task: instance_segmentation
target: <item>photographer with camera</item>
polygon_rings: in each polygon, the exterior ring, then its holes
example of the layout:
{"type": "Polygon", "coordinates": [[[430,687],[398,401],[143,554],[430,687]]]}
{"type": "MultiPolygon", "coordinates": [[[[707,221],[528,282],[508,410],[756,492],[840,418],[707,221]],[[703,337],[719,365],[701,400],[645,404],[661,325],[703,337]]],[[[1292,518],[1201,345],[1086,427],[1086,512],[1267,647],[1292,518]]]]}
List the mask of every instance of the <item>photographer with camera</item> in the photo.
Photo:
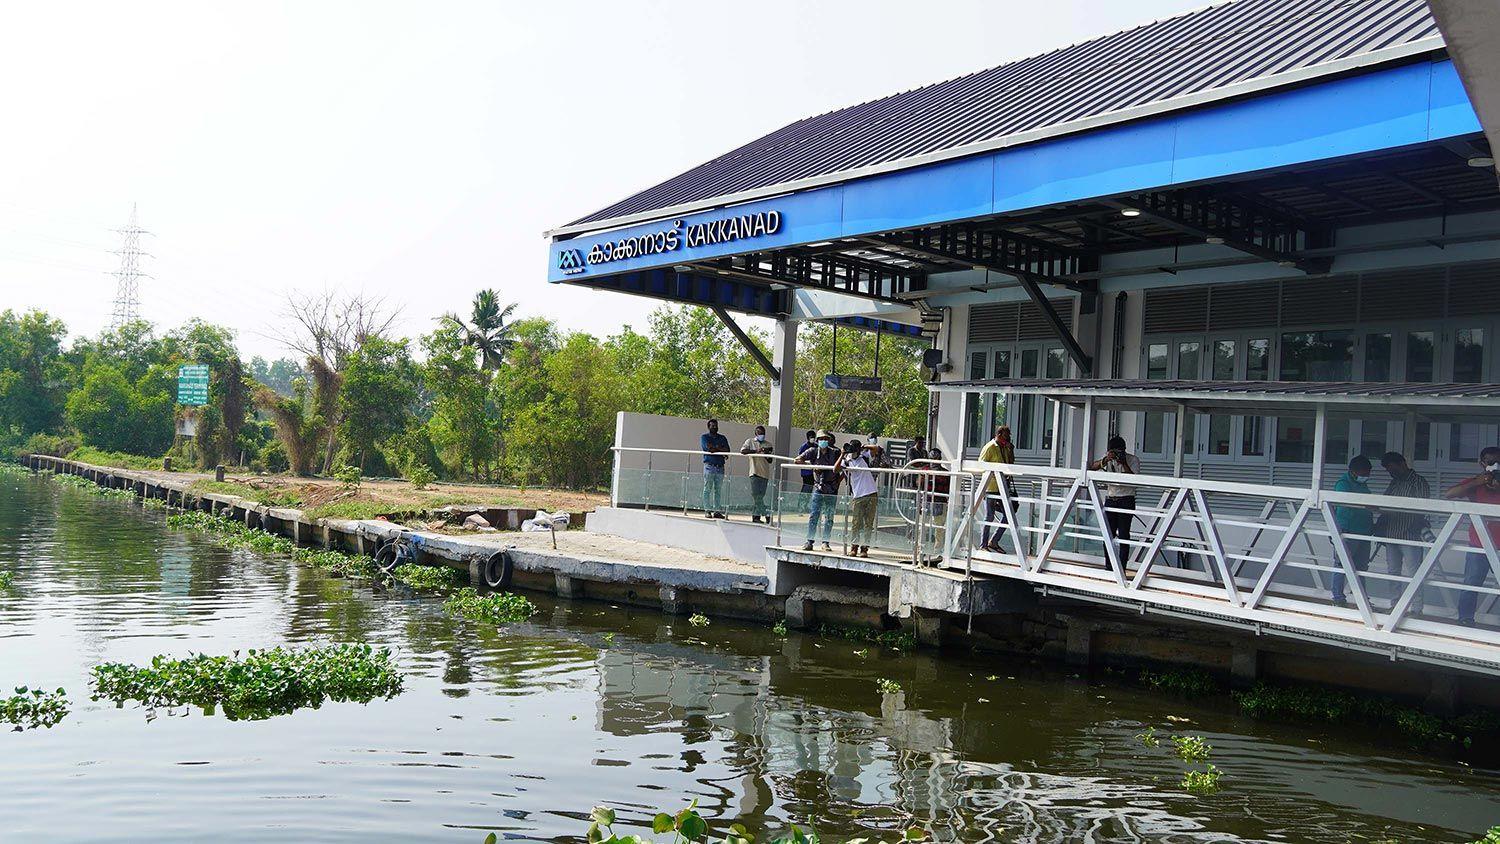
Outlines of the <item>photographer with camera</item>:
{"type": "MultiPolygon", "coordinates": [[[[1480,473],[1455,485],[1444,493],[1444,499],[1462,499],[1484,504],[1500,504],[1500,447],[1490,446],[1480,452],[1478,461],[1482,468],[1480,473]]],[[[1480,586],[1490,571],[1488,556],[1481,550],[1466,554],[1463,583],[1468,586],[1480,586]]],[[[1474,626],[1478,597],[1476,593],[1465,590],[1460,593],[1457,602],[1458,623],[1467,626],[1474,626]]],[[[1484,520],[1493,544],[1500,547],[1500,520],[1484,520]]],[[[1470,525],[1468,543],[1474,549],[1483,548],[1478,531],[1470,525]]]]}
{"type": "MultiPolygon", "coordinates": [[[[1105,485],[1105,514],[1109,534],[1118,542],[1129,542],[1131,538],[1131,525],[1136,505],[1136,486],[1112,482],[1105,485]],[[1121,509],[1128,512],[1115,512],[1121,509]]],[[[1125,440],[1119,436],[1112,436],[1107,443],[1107,454],[1090,464],[1090,470],[1124,474],[1140,474],[1140,461],[1137,456],[1128,453],[1125,440]]]]}

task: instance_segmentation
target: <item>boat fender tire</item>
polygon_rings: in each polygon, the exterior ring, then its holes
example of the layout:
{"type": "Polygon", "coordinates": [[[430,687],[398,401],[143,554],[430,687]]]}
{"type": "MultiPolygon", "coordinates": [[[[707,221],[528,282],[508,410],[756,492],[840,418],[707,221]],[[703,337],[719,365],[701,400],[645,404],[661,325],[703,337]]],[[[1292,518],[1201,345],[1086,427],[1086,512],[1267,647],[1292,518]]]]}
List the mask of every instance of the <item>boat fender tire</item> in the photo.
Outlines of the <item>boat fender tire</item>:
{"type": "Polygon", "coordinates": [[[396,542],[387,542],[379,547],[375,553],[374,560],[377,567],[384,573],[390,574],[401,562],[402,555],[396,542]]]}
{"type": "Polygon", "coordinates": [[[508,550],[501,550],[493,553],[486,560],[483,567],[483,578],[485,585],[493,589],[507,589],[510,585],[513,576],[514,560],[508,550]]]}

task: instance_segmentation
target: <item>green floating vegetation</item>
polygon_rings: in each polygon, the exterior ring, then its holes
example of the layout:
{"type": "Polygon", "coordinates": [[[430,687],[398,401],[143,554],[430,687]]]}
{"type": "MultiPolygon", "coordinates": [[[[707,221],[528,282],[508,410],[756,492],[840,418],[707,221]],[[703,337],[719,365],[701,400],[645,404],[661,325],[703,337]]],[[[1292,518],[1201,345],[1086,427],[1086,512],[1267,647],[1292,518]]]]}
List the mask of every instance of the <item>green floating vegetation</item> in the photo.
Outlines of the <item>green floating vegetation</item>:
{"type": "Polygon", "coordinates": [[[1426,741],[1444,741],[1470,746],[1475,737],[1500,735],[1500,715],[1492,711],[1478,711],[1456,718],[1446,719],[1389,698],[1311,686],[1284,686],[1258,683],[1249,690],[1231,693],[1240,709],[1249,716],[1346,723],[1362,722],[1393,728],[1411,738],[1426,741]]]}
{"type": "Polygon", "coordinates": [[[1500,844],[1500,826],[1494,826],[1489,829],[1484,837],[1471,844],[1500,844]]]}
{"type": "Polygon", "coordinates": [[[711,621],[707,616],[700,613],[694,613],[689,618],[690,625],[697,627],[705,627],[710,625],[711,621]]]}
{"type": "Polygon", "coordinates": [[[376,698],[391,698],[403,690],[404,679],[388,651],[361,644],[340,644],[317,648],[294,650],[280,647],[247,651],[245,657],[196,654],[179,660],[157,655],[147,667],[121,663],[104,663],[92,668],[93,698],[117,702],[135,701],[149,708],[189,705],[221,708],[229,720],[258,720],[307,708],[319,708],[325,701],[366,703],[376,698]]]}
{"type": "Polygon", "coordinates": [[[1201,795],[1215,793],[1221,789],[1221,771],[1211,764],[1204,771],[1190,770],[1185,772],[1181,781],[1181,787],[1188,792],[1201,795]]]}
{"type": "Polygon", "coordinates": [[[1211,756],[1212,746],[1200,736],[1180,735],[1172,737],[1171,741],[1175,747],[1177,755],[1183,760],[1192,763],[1205,761],[1211,756]]]}
{"type": "Polygon", "coordinates": [[[772,633],[778,636],[784,636],[788,635],[788,628],[785,619],[778,619],[772,626],[772,633]]]}
{"type": "Polygon", "coordinates": [[[1149,726],[1142,733],[1136,734],[1135,738],[1143,745],[1147,747],[1155,748],[1160,745],[1160,740],[1156,733],[1154,726],[1149,726]]]}
{"type": "Polygon", "coordinates": [[[524,621],[537,611],[536,606],[525,597],[517,594],[498,592],[481,595],[472,587],[463,587],[451,594],[442,606],[449,614],[500,625],[524,621]]]}
{"type": "Polygon", "coordinates": [[[1152,689],[1175,694],[1185,697],[1202,697],[1220,694],[1225,690],[1223,684],[1212,675],[1200,669],[1169,669],[1160,671],[1142,670],[1139,675],[1140,681],[1152,689]]]}
{"type": "Polygon", "coordinates": [[[458,585],[460,572],[455,569],[444,566],[429,566],[413,564],[403,564],[396,567],[392,573],[394,579],[415,589],[428,590],[438,590],[445,589],[458,585]]]}
{"type": "Polygon", "coordinates": [[[227,547],[248,549],[263,553],[286,554],[301,563],[341,577],[357,579],[372,579],[379,576],[379,571],[370,558],[328,549],[298,547],[292,540],[265,531],[248,527],[236,520],[199,511],[188,511],[167,516],[167,525],[177,528],[211,534],[227,547]]]}
{"type": "Polygon", "coordinates": [[[50,728],[60,722],[70,711],[65,690],[60,688],[50,692],[21,686],[15,688],[15,694],[5,698],[0,698],[0,723],[13,724],[16,731],[41,727],[50,728]]]}
{"type": "Polygon", "coordinates": [[[135,499],[134,491],[104,487],[82,476],[67,474],[53,474],[52,478],[57,483],[102,497],[126,499],[135,499]]]}
{"type": "Polygon", "coordinates": [[[890,694],[902,692],[902,686],[896,681],[885,678],[881,678],[876,681],[877,689],[884,694],[890,694]]]}
{"type": "MultiPolygon", "coordinates": [[[[674,814],[659,812],[651,820],[651,830],[654,835],[672,835],[660,841],[676,844],[714,840],[727,844],[752,844],[756,839],[743,823],[732,823],[721,837],[711,835],[707,821],[696,811],[695,799],[690,805],[674,814]]],[[[590,812],[590,824],[585,837],[587,844],[653,844],[657,840],[638,834],[619,834],[614,829],[617,818],[614,810],[600,805],[590,812]]],[[[804,830],[793,824],[786,832],[762,839],[770,844],[819,844],[819,835],[812,829],[804,830]]],[[[922,841],[928,837],[924,830],[914,827],[905,831],[897,840],[903,842],[922,841]]],[[[872,838],[849,838],[846,844],[871,844],[872,838]]],[[[485,838],[486,844],[495,844],[498,840],[493,832],[485,838]]]]}
{"type": "Polygon", "coordinates": [[[0,570],[0,591],[8,591],[14,586],[14,573],[7,570],[0,570]]]}
{"type": "Polygon", "coordinates": [[[818,627],[818,635],[829,638],[836,638],[859,642],[867,642],[898,649],[910,649],[915,647],[917,643],[915,636],[901,629],[879,631],[867,628],[823,624],[818,627]]]}

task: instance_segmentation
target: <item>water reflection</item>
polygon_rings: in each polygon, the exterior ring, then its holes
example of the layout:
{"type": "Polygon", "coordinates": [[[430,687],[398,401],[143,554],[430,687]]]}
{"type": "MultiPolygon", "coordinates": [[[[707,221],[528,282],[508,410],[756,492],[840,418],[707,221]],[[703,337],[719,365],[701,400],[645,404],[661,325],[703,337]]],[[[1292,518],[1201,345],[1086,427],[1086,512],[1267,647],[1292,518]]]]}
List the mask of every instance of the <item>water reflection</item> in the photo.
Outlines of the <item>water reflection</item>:
{"type": "Polygon", "coordinates": [[[206,537],[167,530],[158,514],[36,480],[0,476],[0,566],[17,572],[17,592],[0,599],[0,682],[66,686],[76,711],[55,730],[0,735],[7,761],[0,769],[0,837],[22,840],[480,840],[491,828],[513,837],[578,839],[589,806],[606,801],[634,821],[697,797],[706,816],[743,819],[757,830],[811,820],[832,838],[921,825],[947,841],[1465,841],[1499,817],[1495,772],[1474,772],[1440,760],[1374,748],[1353,731],[1301,730],[1248,722],[1213,707],[1198,707],[988,657],[910,655],[716,621],[707,629],[627,607],[537,599],[544,609],[531,623],[501,631],[447,618],[434,598],[342,580],[281,560],[221,548],[206,537]],[[87,702],[86,670],[98,661],[352,639],[393,647],[409,677],[408,692],[392,701],[339,705],[251,724],[186,712],[149,723],[139,710],[87,702]],[[1147,723],[1176,733],[1167,715],[1192,718],[1191,731],[1209,738],[1228,787],[1213,797],[1191,798],[1176,787],[1185,765],[1133,738],[1147,723]],[[906,691],[881,695],[876,679],[895,678],[906,691]]]}

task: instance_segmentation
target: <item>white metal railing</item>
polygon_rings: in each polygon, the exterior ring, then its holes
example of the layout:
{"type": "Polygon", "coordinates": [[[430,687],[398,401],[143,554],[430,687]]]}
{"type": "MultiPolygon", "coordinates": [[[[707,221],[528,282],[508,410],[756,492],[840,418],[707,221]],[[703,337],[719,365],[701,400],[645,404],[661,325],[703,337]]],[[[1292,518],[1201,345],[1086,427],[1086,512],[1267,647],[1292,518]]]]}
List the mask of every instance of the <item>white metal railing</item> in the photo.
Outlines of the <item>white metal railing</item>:
{"type": "Polygon", "coordinates": [[[1221,481],[970,461],[963,470],[975,480],[950,510],[946,563],[978,561],[981,570],[1089,592],[1144,606],[1152,602],[1178,609],[1224,612],[1249,622],[1290,624],[1325,634],[1350,635],[1368,642],[1395,644],[1405,636],[1444,637],[1459,646],[1484,645],[1466,655],[1500,664],[1500,616],[1496,607],[1500,589],[1487,585],[1500,575],[1500,559],[1485,522],[1500,521],[1500,506],[1460,501],[1403,498],[1221,481]],[[1340,506],[1409,517],[1430,527],[1400,536],[1353,532],[1340,527],[1334,509],[1340,506]],[[1013,548],[999,554],[974,547],[975,525],[1005,530],[1013,548]],[[1107,506],[1102,487],[1108,483],[1136,487],[1135,507],[1107,506]],[[1127,516],[1132,527],[1130,539],[1116,538],[1106,529],[1109,513],[1127,516]],[[1390,559],[1411,561],[1411,571],[1381,566],[1380,551],[1390,559]],[[1459,624],[1460,610],[1472,603],[1475,625],[1459,624]],[[973,494],[994,481],[997,490],[989,496],[973,494]],[[1348,590],[1350,601],[1336,600],[1333,589],[1348,590]],[[1479,545],[1470,545],[1471,529],[1479,545]]]}

